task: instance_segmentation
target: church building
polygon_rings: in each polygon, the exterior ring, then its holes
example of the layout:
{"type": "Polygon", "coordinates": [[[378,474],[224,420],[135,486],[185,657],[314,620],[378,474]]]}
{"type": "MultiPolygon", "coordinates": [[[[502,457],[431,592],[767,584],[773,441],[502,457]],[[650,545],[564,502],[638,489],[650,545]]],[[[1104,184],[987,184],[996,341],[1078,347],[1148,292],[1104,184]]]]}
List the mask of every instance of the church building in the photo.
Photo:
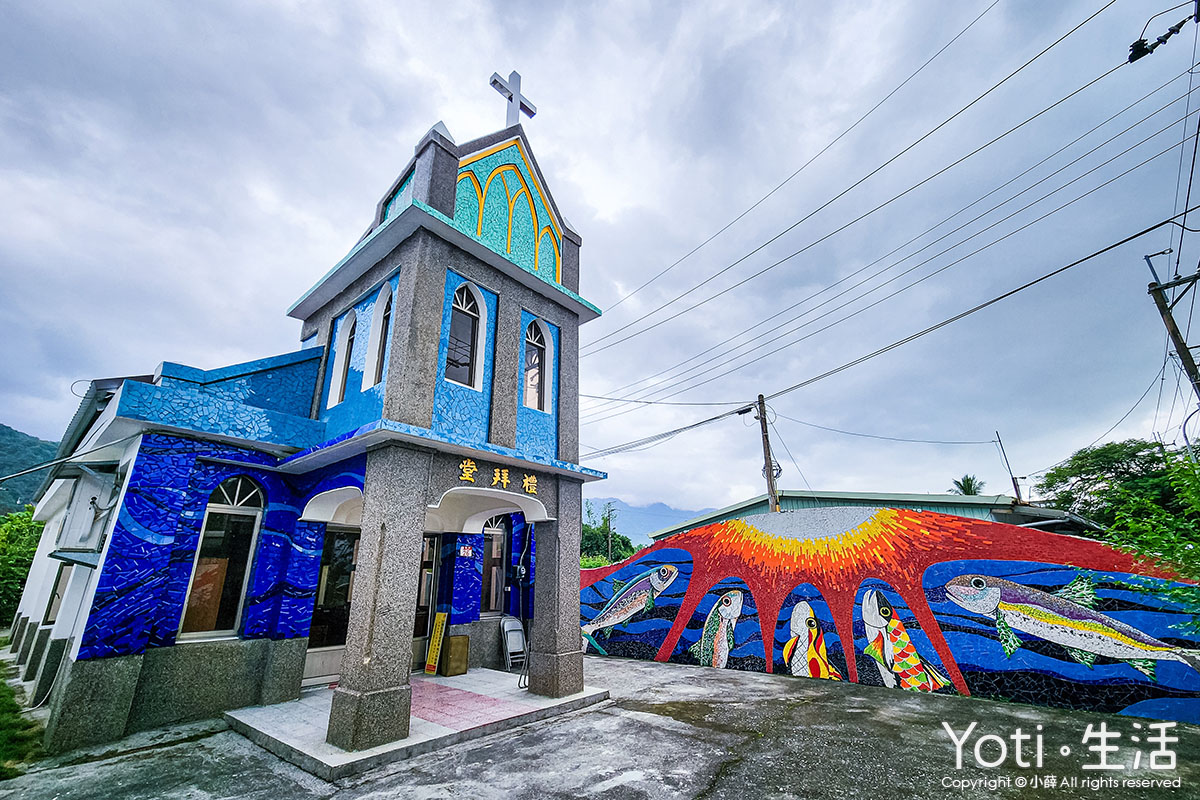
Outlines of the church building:
{"type": "Polygon", "coordinates": [[[440,122],[417,143],[414,156],[377,203],[369,228],[352,250],[294,304],[287,314],[301,322],[300,347],[294,352],[209,370],[164,361],[150,374],[93,380],[66,432],[35,509],[45,528],[14,623],[11,645],[36,702],[50,706],[45,748],[52,752],[113,740],[138,730],[218,715],[225,709],[297,699],[303,685],[336,683],[327,741],[348,751],[368,748],[408,736],[412,665],[424,663],[436,614],[446,612],[449,634],[469,636],[471,666],[504,667],[499,620],[505,614],[529,620],[529,689],[556,698],[583,689],[579,626],[579,552],[582,483],[605,476],[578,464],[578,326],[601,313],[578,294],[581,239],[559,212],[516,114],[531,111],[514,76],[493,80],[509,100],[508,128],[459,146],[440,122]]]}

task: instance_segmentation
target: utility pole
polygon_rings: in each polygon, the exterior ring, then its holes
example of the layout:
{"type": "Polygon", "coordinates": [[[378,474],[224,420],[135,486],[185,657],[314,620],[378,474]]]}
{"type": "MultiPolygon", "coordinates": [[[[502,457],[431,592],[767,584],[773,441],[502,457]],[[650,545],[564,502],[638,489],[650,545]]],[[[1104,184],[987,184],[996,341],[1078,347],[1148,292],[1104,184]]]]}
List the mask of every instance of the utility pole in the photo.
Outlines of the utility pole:
{"type": "Polygon", "coordinates": [[[1019,482],[1012,472],[1011,467],[998,430],[995,431],[996,439],[998,445],[1008,473],[1010,477],[1015,493],[1015,498],[1018,504],[1022,503],[1021,492],[1019,482]]]}
{"type": "Polygon", "coordinates": [[[760,422],[763,446],[764,460],[764,472],[767,482],[770,511],[775,512],[781,512],[775,479],[775,465],[771,452],[768,432],[765,399],[761,393],[758,397],[758,418],[760,422]]]}
{"type": "Polygon", "coordinates": [[[1148,292],[1152,297],[1163,320],[1176,352],[1198,398],[1200,401],[1200,372],[1190,349],[1173,316],[1173,307],[1193,288],[1195,283],[1200,277],[1200,272],[1188,277],[1178,278],[1161,284],[1151,259],[1155,256],[1169,254],[1171,249],[1144,256],[1154,279],[1149,285],[1148,292]],[[1169,301],[1166,296],[1166,291],[1180,286],[1185,287],[1173,301],[1169,301]]]}

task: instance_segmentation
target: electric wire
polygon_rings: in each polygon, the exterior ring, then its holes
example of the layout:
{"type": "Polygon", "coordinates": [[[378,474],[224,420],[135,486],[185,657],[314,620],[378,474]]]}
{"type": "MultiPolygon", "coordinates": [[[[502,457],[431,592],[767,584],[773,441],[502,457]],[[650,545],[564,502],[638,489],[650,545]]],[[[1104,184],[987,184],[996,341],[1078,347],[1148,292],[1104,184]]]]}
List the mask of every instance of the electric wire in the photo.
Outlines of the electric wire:
{"type": "MultiPolygon", "coordinates": [[[[748,366],[831,328],[868,310],[960,263],[1033,226],[1054,214],[1098,191],[1166,154],[1172,152],[1176,145],[1171,146],[1050,211],[978,248],[907,284],[877,300],[793,341],[787,342],[765,352],[760,353],[753,358],[725,371],[702,380],[677,389],[664,396],[669,397],[697,388],[748,366]]],[[[784,332],[781,336],[788,336],[807,326],[844,308],[937,258],[958,246],[955,245],[891,278],[861,295],[826,312],[815,319],[784,332]]],[[[978,233],[988,230],[1018,214],[1068,185],[1104,166],[1109,162],[1097,166],[1051,193],[993,223],[978,233]]],[[[628,413],[635,409],[630,407],[602,417],[590,419],[580,424],[591,424],[628,413]]],[[[730,364],[741,356],[736,356],[719,364],[702,374],[708,373],[730,364]]],[[[1113,157],[1110,161],[1125,153],[1113,157]]]]}
{"type": "MultiPolygon", "coordinates": [[[[1003,293],[896,341],[817,375],[784,388],[765,396],[766,401],[776,399],[852,368],[966,318],[1083,264],[1091,261],[1155,231],[1171,222],[1173,217],[1161,221],[1092,252],[1081,258],[1059,267],[1003,293]]],[[[739,413],[743,409],[735,409],[672,430],[652,435],[581,456],[581,460],[599,458],[636,449],[645,449],[687,431],[694,430],[739,413]]],[[[1182,213],[1189,213],[1197,209],[1192,207],[1182,213]]]]}
{"type": "Polygon", "coordinates": [[[795,458],[792,454],[785,440],[780,433],[776,425],[773,421],[768,420],[768,424],[783,447],[797,472],[800,476],[806,487],[811,492],[813,490],[804,473],[800,468],[795,458]]]}
{"type": "MultiPolygon", "coordinates": [[[[711,352],[727,345],[757,328],[770,323],[781,315],[816,298],[822,294],[853,278],[903,249],[998,191],[1006,187],[1051,159],[1129,109],[1184,75],[1185,71],[1119,112],[1044,158],[1004,184],[993,189],[971,203],[891,251],[838,280],[834,283],[815,292],[771,316],[711,346],[705,350],[665,370],[660,370],[658,375],[638,380],[613,390],[618,392],[649,380],[655,383],[636,391],[642,398],[654,392],[662,390],[662,385],[673,378],[676,386],[689,372],[694,372],[718,358],[746,347],[755,341],[813,312],[822,306],[892,269],[974,223],[1062,172],[1177,102],[1184,97],[1175,98],[1075,159],[1027,187],[892,264],[873,273],[867,278],[821,303],[782,322],[746,341],[731,347],[691,368],[676,372],[686,365],[711,352]]],[[[936,258],[988,230],[993,224],[932,257],[936,258]]],[[[1164,128],[1114,157],[1111,161],[1151,138],[1164,132],[1164,128]]],[[[585,416],[594,414],[602,410],[604,403],[587,410],[585,416]]],[[[1059,191],[1089,173],[1086,173],[1054,190],[1059,191]]],[[[1052,192],[1034,202],[1039,202],[1049,196],[1052,192]]],[[[1177,119],[1168,126],[1176,125],[1177,119]]],[[[928,263],[928,259],[917,266],[928,263]]]]}
{"type": "MultiPolygon", "coordinates": [[[[684,298],[774,242],[875,175],[984,99],[1115,3],[1117,0],[1110,0],[1105,5],[1069,30],[1015,70],[947,118],[845,189],[777,234],[737,259],[732,263],[653,310],[582,346],[581,350],[592,350],[587,353],[581,353],[581,357],[593,354],[651,329],[646,328],[601,348],[595,348],[599,343],[611,338],[684,298]]],[[[1124,66],[1127,62],[1123,61],[1102,75],[1054,105],[1062,102],[1124,66]]],[[[1050,110],[1051,106],[1036,116],[1050,110]]],[[[657,327],[661,322],[650,327],[657,327]]]]}
{"type": "MultiPolygon", "coordinates": [[[[1137,408],[1148,395],[1155,385],[1165,373],[1167,364],[1165,359],[1161,367],[1145,390],[1138,399],[1113,425],[1082,448],[1078,449],[1086,449],[1092,447],[1105,438],[1124,422],[1137,408]]],[[[1049,471],[1069,461],[1071,457],[1069,456],[1051,465],[1036,471],[1027,473],[1031,476],[1043,475],[1049,471]]]]}
{"type": "Polygon", "coordinates": [[[633,290],[621,297],[607,308],[606,312],[610,313],[617,307],[660,278],[711,242],[734,225],[785,186],[853,130],[919,74],[968,31],[1000,2],[995,0],[990,5],[919,67],[853,123],[839,134],[780,183],[718,230],[688,252],[633,290]]]}
{"type": "Polygon", "coordinates": [[[887,441],[903,443],[913,443],[939,445],[985,445],[994,443],[996,439],[982,440],[931,440],[897,437],[880,435],[858,432],[848,431],[804,421],[784,414],[776,412],[779,418],[785,419],[798,424],[844,435],[887,441]]]}

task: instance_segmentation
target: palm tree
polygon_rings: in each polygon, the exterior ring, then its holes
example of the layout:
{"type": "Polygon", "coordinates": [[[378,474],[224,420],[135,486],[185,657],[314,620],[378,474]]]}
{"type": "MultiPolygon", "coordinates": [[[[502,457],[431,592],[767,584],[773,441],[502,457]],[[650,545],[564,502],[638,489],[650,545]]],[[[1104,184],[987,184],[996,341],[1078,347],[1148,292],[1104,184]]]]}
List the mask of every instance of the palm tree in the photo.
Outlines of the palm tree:
{"type": "Polygon", "coordinates": [[[964,474],[963,478],[953,480],[953,487],[948,491],[952,494],[965,495],[980,495],[985,486],[985,482],[970,474],[964,474]]]}

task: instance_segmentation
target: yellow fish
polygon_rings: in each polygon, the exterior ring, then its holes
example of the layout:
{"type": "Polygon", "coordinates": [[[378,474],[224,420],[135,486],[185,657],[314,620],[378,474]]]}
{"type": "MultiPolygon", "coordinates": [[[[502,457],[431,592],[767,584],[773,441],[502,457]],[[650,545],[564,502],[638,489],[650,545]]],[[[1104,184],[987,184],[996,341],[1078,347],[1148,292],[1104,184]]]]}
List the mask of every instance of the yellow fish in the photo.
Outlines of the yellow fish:
{"type": "Polygon", "coordinates": [[[791,637],[783,647],[783,656],[792,675],[798,676],[836,680],[843,680],[842,675],[829,661],[822,628],[809,603],[801,600],[792,610],[790,626],[791,637]]]}

